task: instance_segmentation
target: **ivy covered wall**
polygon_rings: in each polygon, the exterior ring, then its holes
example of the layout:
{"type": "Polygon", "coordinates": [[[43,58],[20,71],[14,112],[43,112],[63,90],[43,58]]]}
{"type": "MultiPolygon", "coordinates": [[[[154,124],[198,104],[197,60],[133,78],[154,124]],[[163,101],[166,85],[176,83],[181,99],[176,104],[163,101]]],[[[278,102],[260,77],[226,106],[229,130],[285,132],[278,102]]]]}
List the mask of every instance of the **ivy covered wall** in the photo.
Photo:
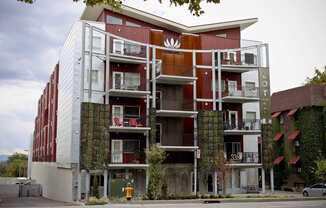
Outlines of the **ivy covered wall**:
{"type": "Polygon", "coordinates": [[[211,171],[216,169],[216,159],[219,154],[224,151],[223,123],[223,119],[222,112],[218,111],[199,111],[197,119],[198,126],[197,124],[198,130],[198,143],[201,153],[201,157],[199,161],[199,166],[202,171],[211,171]]]}
{"type": "Polygon", "coordinates": [[[306,183],[311,184],[315,182],[316,180],[312,172],[314,165],[314,161],[321,159],[326,158],[325,151],[326,153],[325,144],[326,140],[325,133],[326,130],[325,125],[326,116],[325,111],[325,107],[305,107],[298,112],[298,120],[297,125],[301,131],[300,140],[300,149],[299,149],[301,160],[301,168],[302,166],[301,176],[305,179],[306,183]]]}
{"type": "Polygon", "coordinates": [[[109,162],[109,135],[110,135],[108,131],[110,122],[109,110],[109,106],[104,104],[88,103],[82,103],[81,112],[81,127],[80,150],[80,159],[81,169],[94,169],[103,169],[109,162]]]}
{"type": "Polygon", "coordinates": [[[284,156],[284,161],[278,165],[274,166],[275,187],[279,188],[292,178],[293,179],[296,175],[296,180],[300,180],[300,176],[304,180],[306,184],[311,184],[317,181],[313,176],[314,161],[322,158],[326,158],[326,107],[314,107],[305,107],[298,110],[294,116],[287,116],[287,111],[282,113],[278,118],[273,118],[272,128],[273,134],[273,138],[279,131],[285,135],[277,142],[274,141],[273,147],[274,151],[274,159],[278,156],[284,156]],[[300,130],[300,134],[297,140],[300,146],[296,146],[294,141],[289,141],[288,136],[295,130],[300,130]],[[289,164],[289,161],[297,155],[300,155],[300,166],[301,171],[298,171],[297,167],[289,164]],[[282,118],[283,123],[279,122],[282,118]]]}

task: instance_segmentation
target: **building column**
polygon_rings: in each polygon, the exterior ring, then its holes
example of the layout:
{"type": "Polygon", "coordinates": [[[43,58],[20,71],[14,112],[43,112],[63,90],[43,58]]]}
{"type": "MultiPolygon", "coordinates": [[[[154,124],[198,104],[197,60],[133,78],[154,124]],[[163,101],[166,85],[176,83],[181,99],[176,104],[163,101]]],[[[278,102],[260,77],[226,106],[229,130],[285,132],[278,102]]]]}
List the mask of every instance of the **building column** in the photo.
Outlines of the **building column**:
{"type": "Polygon", "coordinates": [[[264,195],[265,191],[265,169],[263,168],[261,168],[262,172],[261,175],[262,173],[262,192],[264,195]]]}
{"type": "Polygon", "coordinates": [[[103,173],[104,177],[104,189],[103,193],[104,197],[108,197],[107,189],[108,185],[108,179],[107,181],[108,177],[108,171],[106,170],[104,170],[104,175],[103,173]]]}
{"type": "Polygon", "coordinates": [[[231,177],[231,186],[232,188],[231,187],[232,193],[233,195],[235,192],[235,172],[233,168],[232,169],[231,172],[232,170],[231,177]]]}
{"type": "Polygon", "coordinates": [[[215,196],[218,195],[217,179],[218,176],[217,171],[214,171],[213,182],[214,194],[215,196]]]}
{"type": "Polygon", "coordinates": [[[86,172],[85,182],[86,188],[86,199],[90,198],[89,197],[90,189],[90,173],[88,172],[86,172]]]}
{"type": "Polygon", "coordinates": [[[274,193],[274,175],[273,166],[270,170],[270,180],[271,188],[271,192],[274,193]]]}

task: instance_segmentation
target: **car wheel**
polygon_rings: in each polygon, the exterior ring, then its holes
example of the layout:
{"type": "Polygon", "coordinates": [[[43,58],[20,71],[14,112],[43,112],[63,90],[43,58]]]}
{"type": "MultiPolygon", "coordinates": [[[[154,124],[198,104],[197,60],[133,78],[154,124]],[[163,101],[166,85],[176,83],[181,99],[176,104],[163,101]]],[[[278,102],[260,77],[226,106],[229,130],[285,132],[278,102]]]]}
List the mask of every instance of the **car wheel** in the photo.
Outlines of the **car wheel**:
{"type": "Polygon", "coordinates": [[[309,195],[307,191],[304,191],[303,194],[304,197],[308,197],[309,195]]]}

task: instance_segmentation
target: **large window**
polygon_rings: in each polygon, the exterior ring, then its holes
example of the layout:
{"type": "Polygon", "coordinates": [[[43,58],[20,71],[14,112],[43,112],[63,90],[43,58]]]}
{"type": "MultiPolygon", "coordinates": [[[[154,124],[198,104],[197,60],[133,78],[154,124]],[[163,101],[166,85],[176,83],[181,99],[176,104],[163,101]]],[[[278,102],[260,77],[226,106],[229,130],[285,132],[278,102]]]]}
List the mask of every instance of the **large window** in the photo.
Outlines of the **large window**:
{"type": "Polygon", "coordinates": [[[256,112],[246,112],[246,120],[249,121],[255,121],[256,119],[256,112]]]}
{"type": "Polygon", "coordinates": [[[140,116],[140,110],[139,106],[125,106],[124,109],[124,116],[127,118],[139,118],[140,116]]]}
{"type": "Polygon", "coordinates": [[[140,84],[140,74],[138,73],[125,73],[124,76],[125,76],[124,79],[125,87],[126,89],[130,89],[137,90],[139,88],[140,84]]]}
{"type": "Polygon", "coordinates": [[[120,18],[108,15],[107,14],[106,19],[107,24],[111,24],[122,25],[122,19],[120,18]]]}
{"type": "Polygon", "coordinates": [[[123,152],[126,153],[132,153],[139,152],[140,150],[140,145],[139,140],[124,140],[123,145],[123,152]]]}
{"type": "Polygon", "coordinates": [[[140,25],[129,21],[126,21],[126,26],[138,27],[142,27],[140,25]]]}

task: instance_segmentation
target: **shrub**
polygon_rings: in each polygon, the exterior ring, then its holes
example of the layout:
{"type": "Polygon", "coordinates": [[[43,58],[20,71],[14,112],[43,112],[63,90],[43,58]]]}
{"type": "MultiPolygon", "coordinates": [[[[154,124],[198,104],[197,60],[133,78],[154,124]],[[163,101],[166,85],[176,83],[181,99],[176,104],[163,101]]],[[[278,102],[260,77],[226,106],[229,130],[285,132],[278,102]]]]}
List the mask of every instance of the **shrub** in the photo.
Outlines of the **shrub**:
{"type": "Polygon", "coordinates": [[[106,197],[98,198],[94,197],[90,197],[87,202],[86,205],[103,205],[108,203],[108,199],[106,197]]]}

